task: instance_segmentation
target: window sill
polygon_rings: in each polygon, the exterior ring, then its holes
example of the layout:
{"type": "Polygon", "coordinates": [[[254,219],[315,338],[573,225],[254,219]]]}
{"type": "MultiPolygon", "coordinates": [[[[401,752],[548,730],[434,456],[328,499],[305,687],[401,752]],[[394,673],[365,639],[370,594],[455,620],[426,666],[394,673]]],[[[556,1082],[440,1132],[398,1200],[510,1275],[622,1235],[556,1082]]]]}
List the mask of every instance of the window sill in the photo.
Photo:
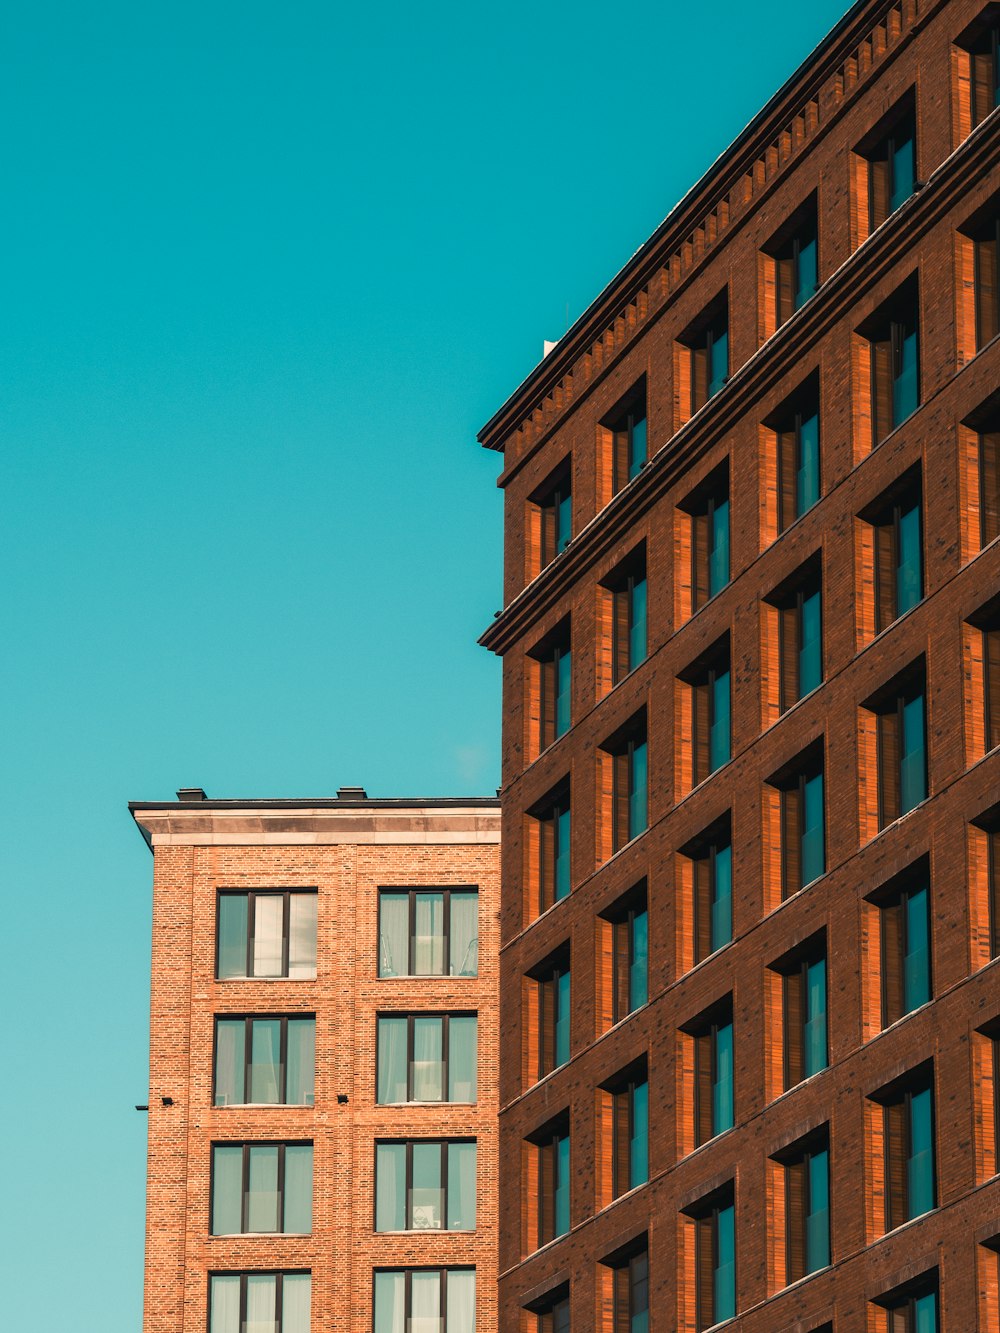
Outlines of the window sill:
{"type": "Polygon", "coordinates": [[[437,1108],[453,1106],[478,1107],[478,1101],[420,1101],[410,1100],[408,1101],[376,1102],[375,1107],[433,1107],[437,1108]]]}
{"type": "Polygon", "coordinates": [[[417,1235],[427,1235],[431,1236],[444,1235],[468,1235],[475,1234],[476,1228],[465,1228],[426,1227],[422,1228],[392,1229],[376,1230],[373,1234],[377,1236],[409,1237],[417,1235]]]}
{"type": "Polygon", "coordinates": [[[458,974],[443,973],[439,974],[394,974],[390,976],[377,976],[373,979],[379,982],[391,982],[395,981],[408,982],[418,981],[422,982],[443,981],[453,982],[458,981],[475,981],[479,979],[479,974],[470,974],[466,973],[458,974]]]}
{"type": "Polygon", "coordinates": [[[216,1111],[241,1110],[251,1109],[256,1110],[288,1110],[311,1111],[315,1110],[315,1102],[303,1103],[251,1103],[247,1102],[241,1103],[237,1102],[213,1103],[211,1109],[216,1111]]]}
{"type": "Polygon", "coordinates": [[[315,973],[308,977],[271,976],[267,977],[229,977],[223,978],[215,977],[214,981],[218,984],[227,984],[232,983],[241,984],[250,983],[263,984],[286,983],[309,983],[317,981],[317,977],[315,973]]]}
{"type": "Polygon", "coordinates": [[[298,1238],[311,1236],[314,1232],[248,1232],[226,1233],[214,1233],[210,1234],[210,1240],[255,1239],[280,1239],[285,1237],[298,1238]]]}
{"type": "Polygon", "coordinates": [[[908,1219],[875,1239],[871,1244],[876,1245],[891,1238],[897,1238],[907,1229],[913,1227],[940,1212],[940,1205],[935,1205],[934,1207],[915,1217],[908,1219]]]}

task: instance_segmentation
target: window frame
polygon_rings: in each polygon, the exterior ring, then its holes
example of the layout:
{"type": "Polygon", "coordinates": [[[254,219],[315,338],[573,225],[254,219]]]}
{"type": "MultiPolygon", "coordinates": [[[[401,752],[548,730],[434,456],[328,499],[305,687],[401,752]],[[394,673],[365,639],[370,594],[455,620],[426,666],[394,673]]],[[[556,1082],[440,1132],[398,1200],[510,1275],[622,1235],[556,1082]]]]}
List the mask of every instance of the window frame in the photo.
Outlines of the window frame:
{"type": "Polygon", "coordinates": [[[412,1309],[412,1274],[417,1273],[437,1273],[439,1277],[439,1324],[444,1333],[450,1333],[448,1322],[447,1291],[448,1287],[447,1276],[451,1272],[472,1273],[475,1292],[475,1304],[472,1329],[467,1333],[474,1333],[479,1297],[476,1264],[464,1264],[438,1265],[430,1264],[389,1267],[382,1265],[374,1266],[372,1270],[372,1311],[373,1327],[377,1311],[376,1299],[377,1285],[376,1280],[378,1274],[402,1274],[404,1278],[403,1333],[407,1331],[413,1318],[412,1309]]]}
{"type": "MultiPolygon", "coordinates": [[[[309,895],[316,899],[318,916],[318,886],[304,886],[295,888],[263,887],[247,889],[220,887],[216,892],[214,981],[266,980],[315,981],[318,970],[318,959],[311,976],[289,977],[291,897],[309,895]],[[252,969],[256,926],[256,904],[259,897],[282,897],[282,969],[280,973],[256,976],[252,969]],[[247,898],[245,964],[246,970],[243,974],[224,977],[220,975],[222,943],[221,923],[223,898],[241,898],[247,898]]],[[[318,927],[313,948],[318,947],[318,927]]]]}
{"type": "Polygon", "coordinates": [[[245,1327],[247,1315],[247,1279],[251,1277],[275,1277],[275,1333],[284,1333],[283,1288],[284,1277],[300,1277],[305,1276],[310,1278],[310,1304],[312,1296],[311,1278],[313,1270],[302,1268],[250,1270],[245,1269],[231,1270],[212,1268],[207,1275],[207,1325],[208,1333],[218,1333],[212,1329],[212,1284],[214,1278],[231,1278],[236,1277],[240,1279],[239,1326],[241,1332],[245,1327]]]}
{"type": "Polygon", "coordinates": [[[451,980],[475,980],[478,976],[479,885],[443,885],[429,884],[416,886],[379,885],[377,890],[378,900],[378,931],[379,943],[376,975],[378,980],[391,980],[421,978],[447,978],[451,980]],[[413,970],[416,942],[416,902],[418,895],[441,894],[443,899],[442,912],[442,956],[447,960],[448,970],[434,973],[418,973],[413,970]],[[391,895],[401,896],[408,894],[407,919],[407,973],[387,973],[382,971],[382,905],[384,896],[391,895]],[[476,971],[472,973],[451,972],[451,900],[453,894],[476,896],[477,935],[473,939],[476,947],[476,971]]]}
{"type": "Polygon", "coordinates": [[[617,1199],[649,1182],[649,1091],[648,1072],[644,1063],[605,1085],[610,1098],[612,1123],[611,1128],[612,1146],[611,1169],[612,1199],[617,1199]],[[644,1165],[642,1178],[633,1179],[632,1146],[636,1138],[637,1119],[636,1108],[636,1095],[639,1088],[645,1088],[644,1165]]]}
{"type": "Polygon", "coordinates": [[[385,1138],[376,1137],[373,1146],[373,1198],[372,1227],[374,1235],[405,1235],[428,1232],[435,1234],[470,1235],[478,1231],[478,1191],[474,1187],[473,1198],[476,1207],[476,1226],[469,1228],[452,1228],[447,1225],[449,1214],[449,1148],[458,1145],[471,1145],[476,1149],[475,1184],[478,1185],[478,1141],[475,1136],[459,1136],[443,1138],[409,1138],[396,1136],[385,1138]],[[416,1227],[412,1226],[413,1150],[416,1144],[424,1146],[438,1146],[441,1150],[441,1227],[416,1227]],[[404,1214],[409,1224],[402,1229],[378,1227],[378,1148],[389,1146],[404,1146],[406,1150],[404,1177],[404,1214]]]}
{"type": "Polygon", "coordinates": [[[306,1232],[289,1231],[285,1229],[286,1198],[285,1183],[285,1161],[287,1148],[309,1147],[311,1155],[310,1192],[310,1220],[314,1222],[315,1152],[314,1139],[212,1140],[210,1153],[209,1212],[209,1235],[214,1238],[238,1236],[279,1236],[290,1235],[307,1236],[313,1234],[313,1228],[306,1232]],[[275,1231],[252,1231],[248,1227],[250,1200],[249,1179],[251,1154],[254,1148],[277,1148],[278,1154],[276,1195],[279,1226],[275,1231]],[[241,1187],[239,1204],[241,1217],[241,1226],[239,1232],[221,1232],[214,1229],[216,1170],[216,1149],[242,1149],[241,1187]]]}
{"type": "Polygon", "coordinates": [[[378,1010],[376,1014],[376,1058],[375,1062],[376,1106],[445,1105],[478,1105],[478,1010],[472,1010],[410,1010],[406,1011],[378,1010]],[[451,1054],[450,1045],[450,1019],[455,1018],[474,1018],[476,1023],[477,1057],[475,1067],[475,1084],[476,1098],[471,1101],[453,1101],[446,1096],[438,1100],[413,1098],[414,1074],[414,1036],[416,1019],[438,1018],[442,1020],[441,1051],[441,1090],[446,1093],[449,1087],[451,1054]],[[378,1086],[380,1067],[380,1047],[379,1026],[381,1019],[402,1019],[407,1019],[406,1062],[406,1074],[407,1097],[405,1102],[382,1102],[378,1100],[378,1086]]]}
{"type": "Polygon", "coordinates": [[[647,882],[644,878],[601,915],[611,932],[611,993],[610,1014],[612,1027],[622,1021],[649,1002],[649,923],[647,882]],[[639,918],[645,918],[645,947],[642,990],[644,998],[635,1004],[631,1003],[633,996],[632,981],[634,969],[640,956],[636,949],[636,937],[635,924],[639,918]]]}
{"type": "Polygon", "coordinates": [[[262,1106],[315,1106],[315,1047],[316,1013],[253,1013],[247,1014],[222,1012],[213,1014],[212,1076],[212,1109],[225,1108],[231,1106],[249,1107],[262,1106]],[[243,1051],[243,1079],[244,1097],[251,1087],[253,1027],[254,1022],[280,1022],[279,1052],[280,1088],[281,1100],[273,1103],[262,1103],[249,1101],[233,1102],[216,1102],[217,1091],[219,1022],[245,1023],[243,1051]],[[288,1021],[299,1022],[312,1022],[314,1038],[313,1081],[313,1098],[312,1102],[287,1102],[288,1068],[288,1021]]]}

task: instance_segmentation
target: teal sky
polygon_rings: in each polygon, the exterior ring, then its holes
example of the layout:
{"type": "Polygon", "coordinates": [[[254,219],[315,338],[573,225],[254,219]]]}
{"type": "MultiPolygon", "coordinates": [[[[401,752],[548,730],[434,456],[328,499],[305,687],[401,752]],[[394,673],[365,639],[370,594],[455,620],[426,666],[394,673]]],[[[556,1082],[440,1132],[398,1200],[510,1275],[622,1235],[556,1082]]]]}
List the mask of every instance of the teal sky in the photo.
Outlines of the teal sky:
{"type": "Polygon", "coordinates": [[[0,1236],[5,1269],[4,1324],[12,1330],[133,1333],[140,1327],[145,1133],[146,1061],[151,860],[125,809],[129,798],[170,799],[178,785],[201,785],[213,796],[312,796],[360,783],[373,795],[491,794],[499,779],[499,666],[474,642],[499,605],[502,557],[498,458],[475,445],[475,432],[538,360],[543,338],[557,338],[840,16],[842,3],[673,5],[386,5],[366,11],[314,3],[58,4],[35,0],[0,16],[0,172],[5,196],[0,284],[0,696],[4,700],[0,872],[6,914],[8,1038],[0,1105],[8,1153],[0,1236]]]}

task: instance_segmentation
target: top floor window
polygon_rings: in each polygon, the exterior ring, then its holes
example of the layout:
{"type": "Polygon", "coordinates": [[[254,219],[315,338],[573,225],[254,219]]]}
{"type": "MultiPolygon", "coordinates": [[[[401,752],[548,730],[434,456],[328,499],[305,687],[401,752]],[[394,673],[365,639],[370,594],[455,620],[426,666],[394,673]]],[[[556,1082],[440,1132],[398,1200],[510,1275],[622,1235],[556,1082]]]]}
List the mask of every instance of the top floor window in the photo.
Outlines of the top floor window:
{"type": "Polygon", "coordinates": [[[265,978],[313,979],[316,975],[317,898],[316,891],[260,889],[248,892],[223,890],[218,894],[217,979],[265,978]]]}
{"type": "Polygon", "coordinates": [[[860,327],[858,333],[865,340],[870,369],[871,441],[873,447],[879,444],[917,409],[920,403],[919,326],[918,286],[915,280],[909,280],[860,327]]]}
{"type": "Polygon", "coordinates": [[[916,184],[916,119],[914,101],[910,93],[856,150],[867,163],[868,232],[874,231],[913,194],[916,184]]]}
{"type": "Polygon", "coordinates": [[[386,888],[379,891],[379,977],[444,976],[475,977],[478,973],[478,893],[475,889],[464,888],[386,888]]]}
{"type": "Polygon", "coordinates": [[[960,119],[968,118],[962,129],[967,133],[977,127],[1000,103],[1000,11],[995,4],[988,4],[984,10],[956,41],[960,61],[958,95],[960,119]]]}
{"type": "Polygon", "coordinates": [[[816,198],[814,194],[787,222],[766,245],[763,252],[764,276],[763,291],[764,337],[770,336],[813,296],[818,284],[816,198]]]}
{"type": "Polygon", "coordinates": [[[713,472],[678,508],[675,571],[675,601],[678,620],[683,620],[719,593],[730,582],[730,483],[728,461],[713,472]]]}
{"type": "Polygon", "coordinates": [[[533,578],[545,568],[569,545],[572,535],[571,461],[568,457],[530,497],[529,530],[531,541],[528,576],[533,578]]]}
{"type": "Polygon", "coordinates": [[[815,373],[765,421],[768,479],[774,478],[776,497],[776,531],[782,532],[816,504],[820,497],[820,443],[819,378],[815,373]]]}
{"type": "Polygon", "coordinates": [[[616,494],[638,475],[647,458],[646,380],[644,376],[600,423],[601,439],[606,463],[610,461],[610,496],[616,494]]]}
{"type": "Polygon", "coordinates": [[[728,295],[724,290],[692,323],[678,340],[675,360],[677,393],[681,411],[679,426],[701,409],[726,383],[730,375],[728,295]]]}

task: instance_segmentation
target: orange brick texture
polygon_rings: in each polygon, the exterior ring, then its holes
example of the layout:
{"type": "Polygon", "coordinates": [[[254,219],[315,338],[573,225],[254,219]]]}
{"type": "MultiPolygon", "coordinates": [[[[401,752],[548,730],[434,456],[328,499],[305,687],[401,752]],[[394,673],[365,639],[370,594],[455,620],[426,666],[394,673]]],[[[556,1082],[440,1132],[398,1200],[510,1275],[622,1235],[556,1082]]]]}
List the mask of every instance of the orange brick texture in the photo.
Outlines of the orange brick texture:
{"type": "Polygon", "coordinates": [[[495,1331],[497,1231],[498,817],[494,803],[472,810],[414,808],[386,819],[379,810],[215,812],[213,805],[134,806],[136,818],[153,839],[154,859],[147,1227],[144,1333],[207,1333],[208,1274],[214,1271],[308,1269],[312,1272],[312,1328],[371,1333],[373,1267],[474,1265],[477,1271],[477,1331],[495,1331]],[[478,1140],[477,1232],[374,1235],[374,1140],[381,1137],[460,1137],[478,1140]],[[311,1236],[210,1237],[210,1160],[213,1141],[293,1140],[314,1142],[314,1218],[311,1236]],[[316,1013],[316,1082],[314,1107],[212,1107],[213,1018],[224,1013],[316,1013]],[[376,1014],[388,1011],[478,1011],[479,1083],[477,1105],[376,1106],[376,1014]],[[478,885],[480,948],[479,978],[377,978],[377,899],[379,886],[453,886],[478,885]],[[277,887],[318,889],[318,955],[316,980],[215,980],[215,919],[217,890],[277,887]]]}
{"type": "Polygon", "coordinates": [[[942,1330],[996,1329],[1000,1197],[989,1047],[981,1031],[1000,1017],[1000,963],[989,958],[987,837],[973,823],[1000,800],[1000,751],[984,754],[981,676],[969,619],[1000,590],[1000,543],[980,547],[976,434],[964,424],[1000,383],[1000,338],[976,353],[970,338],[969,260],[957,233],[1000,185],[1000,113],[971,130],[955,40],[985,8],[984,0],[872,1],[853,10],[482,432],[481,442],[504,453],[506,610],[482,638],[504,661],[504,726],[501,987],[511,997],[538,961],[570,943],[573,997],[569,1063],[525,1090],[525,1015],[513,1004],[501,1012],[501,1069],[500,1329],[519,1330],[524,1308],[568,1281],[573,1329],[611,1333],[604,1261],[646,1234],[650,1251],[650,1333],[696,1327],[691,1212],[713,1190],[735,1180],[737,1328],[753,1333],[884,1330],[887,1317],[874,1300],[932,1267],[938,1270],[942,1330]],[[925,1061],[934,1061],[938,1209],[886,1235],[879,1088],[925,1061]],[[868,900],[881,884],[925,855],[930,867],[933,1002],[882,1030],[879,912],[868,900]],[[929,799],[887,828],[878,828],[878,729],[864,702],[918,658],[926,660],[929,799]],[[915,272],[919,279],[921,408],[873,448],[867,346],[856,330],[915,272]],[[872,543],[859,517],[911,466],[921,472],[924,600],[876,635],[872,543]],[[785,1287],[782,1187],[773,1163],[791,1143],[826,1124],[830,1131],[832,1267],[785,1287]],[[791,1090],[783,1089],[781,986],[770,965],[822,930],[827,940],[829,1068],[791,1090]],[[779,716],[774,635],[765,600],[817,553],[822,563],[824,684],[779,716]],[[814,742],[824,747],[827,873],[782,901],[779,795],[767,782],[814,742]],[[609,1204],[601,1171],[600,1087],[642,1056],[650,1069],[650,1182],[609,1204]],[[820,376],[821,482],[819,504],[778,533],[775,442],[764,425],[812,372],[820,376]],[[735,1129],[694,1150],[688,1023],[731,993],[735,1040],[735,1129]],[[524,1248],[521,1145],[538,1127],[565,1112],[571,1129],[570,1233],[535,1253],[524,1248]],[[573,726],[532,763],[522,754],[525,652],[568,615],[572,616],[573,726]],[[911,88],[916,90],[918,190],[906,205],[868,236],[867,175],[854,147],[911,88]],[[733,848],[733,942],[692,967],[690,876],[680,849],[729,813],[733,848]],[[603,834],[602,742],[644,707],[648,722],[649,830],[611,856],[603,834]],[[732,648],[732,761],[694,785],[685,670],[727,634],[732,648]],[[649,896],[649,1004],[610,1027],[602,914],[644,878],[649,896]],[[568,778],[572,805],[572,892],[542,915],[524,909],[526,811],[568,778]],[[812,192],[817,192],[820,290],[773,334],[761,249],[812,192]],[[647,550],[648,659],[610,690],[599,585],[641,541],[647,550]],[[729,466],[732,582],[693,611],[688,498],[710,474],[729,466]],[[644,374],[650,464],[605,510],[595,426],[644,374]],[[677,339],[728,283],[731,380],[689,420],[690,376],[677,339]],[[546,571],[532,570],[524,526],[528,497],[569,456],[573,474],[574,542],[546,571]]]}

